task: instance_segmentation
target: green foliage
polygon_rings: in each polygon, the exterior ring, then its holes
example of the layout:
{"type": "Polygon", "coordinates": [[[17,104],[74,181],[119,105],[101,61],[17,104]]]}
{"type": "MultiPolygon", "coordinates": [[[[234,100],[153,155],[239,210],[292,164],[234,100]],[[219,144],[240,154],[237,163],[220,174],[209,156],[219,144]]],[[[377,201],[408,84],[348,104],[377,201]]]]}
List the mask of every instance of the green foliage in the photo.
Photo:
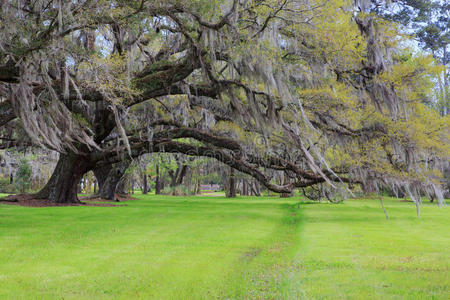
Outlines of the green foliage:
{"type": "Polygon", "coordinates": [[[16,184],[13,183],[13,184],[10,183],[10,179],[9,177],[7,178],[0,178],[0,193],[6,193],[8,194],[17,192],[17,189],[16,184]]]}
{"type": "MultiPolygon", "coordinates": [[[[16,43],[10,37],[16,37],[21,42],[36,36],[30,32],[42,32],[49,44],[41,49],[39,56],[30,55],[22,58],[12,54],[11,61],[25,62],[17,67],[28,72],[19,75],[37,79],[48,93],[41,92],[34,105],[45,110],[31,109],[25,91],[33,95],[35,87],[22,80],[21,95],[11,92],[10,98],[16,110],[24,112],[20,117],[33,139],[59,151],[85,144],[99,161],[114,155],[126,148],[131,154],[130,141],[135,155],[150,151],[162,151],[166,142],[169,152],[189,152],[201,144],[214,150],[228,147],[212,139],[213,135],[238,140],[240,148],[252,155],[230,156],[248,174],[252,174],[274,190],[275,172],[296,172],[297,185],[314,184],[324,179],[326,171],[332,181],[340,182],[334,172],[339,173],[345,180],[375,178],[382,182],[395,179],[398,184],[421,182],[423,188],[430,184],[428,168],[439,168],[430,162],[447,161],[448,124],[424,106],[432,92],[433,78],[446,72],[436,67],[432,56],[414,55],[404,48],[407,40],[399,24],[391,22],[349,0],[325,1],[321,0],[287,1],[269,0],[241,1],[195,0],[135,1],[100,1],[88,2],[78,7],[60,2],[58,29],[44,27],[55,22],[54,12],[27,4],[21,13],[10,4],[2,12],[2,19],[16,29],[10,33],[2,32],[0,48],[5,49],[5,63],[8,52],[16,43]],[[53,86],[60,86],[64,80],[64,100],[70,99],[68,91],[76,92],[79,100],[99,103],[102,99],[115,116],[117,140],[106,138],[113,125],[102,126],[108,114],[103,105],[69,105],[61,101],[53,86]],[[173,121],[203,132],[195,138],[175,126],[151,124],[159,118],[173,121]],[[284,163],[257,162],[260,157],[279,156],[297,165],[287,171],[284,163]],[[60,69],[61,63],[66,61],[67,76],[49,76],[52,68],[60,69]],[[78,30],[62,32],[68,28],[83,28],[78,30]],[[83,40],[91,46],[79,47],[83,40]],[[32,60],[37,69],[27,67],[32,60]],[[35,15],[39,15],[40,21],[35,25],[35,15]],[[233,2],[233,8],[222,21],[233,2]],[[114,144],[122,141],[124,148],[114,144]],[[99,123],[89,127],[90,122],[99,123]]],[[[401,0],[400,4],[419,13],[411,19],[408,15],[399,15],[397,21],[422,22],[435,15],[436,7],[421,0],[401,0]]],[[[183,163],[179,158],[157,163],[166,178],[183,163]]],[[[434,40],[439,33],[435,26],[423,27],[428,40],[434,40]]],[[[155,174],[155,164],[141,167],[151,174],[155,174]]],[[[137,170],[129,168],[127,176],[137,170]]],[[[170,190],[166,193],[184,193],[170,190]]],[[[18,78],[5,78],[13,82],[18,78]]],[[[292,188],[294,182],[283,189],[292,188]]]]}
{"type": "Polygon", "coordinates": [[[19,163],[18,172],[17,170],[15,182],[18,190],[18,191],[22,193],[26,192],[30,188],[31,182],[31,166],[28,159],[26,158],[22,158],[19,163]]]}
{"type": "Polygon", "coordinates": [[[181,196],[187,196],[192,194],[191,190],[190,192],[187,186],[183,185],[178,185],[173,187],[167,186],[160,192],[164,195],[181,196]]]}

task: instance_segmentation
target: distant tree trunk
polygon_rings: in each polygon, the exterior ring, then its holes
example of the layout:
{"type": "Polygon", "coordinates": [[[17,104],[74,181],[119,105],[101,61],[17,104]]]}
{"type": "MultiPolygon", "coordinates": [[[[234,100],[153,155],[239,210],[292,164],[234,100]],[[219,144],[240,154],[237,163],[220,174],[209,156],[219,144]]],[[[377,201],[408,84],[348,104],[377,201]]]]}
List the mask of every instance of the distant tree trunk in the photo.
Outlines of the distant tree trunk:
{"type": "Polygon", "coordinates": [[[186,177],[185,184],[186,185],[188,190],[188,194],[191,195],[192,193],[192,177],[193,171],[192,168],[190,173],[189,171],[186,177]]]}
{"type": "Polygon", "coordinates": [[[236,188],[235,175],[234,168],[230,167],[229,168],[229,173],[228,182],[226,190],[226,197],[231,198],[237,197],[236,196],[236,188]]]}
{"type": "Polygon", "coordinates": [[[201,183],[200,179],[197,179],[196,187],[196,191],[195,194],[201,194],[201,183]]]}
{"type": "Polygon", "coordinates": [[[14,183],[14,177],[12,172],[11,171],[9,178],[9,183],[12,184],[14,183]]]}
{"type": "Polygon", "coordinates": [[[148,184],[147,175],[145,172],[143,175],[143,194],[148,194],[148,184]]]}
{"type": "Polygon", "coordinates": [[[166,184],[165,180],[166,178],[165,173],[166,173],[164,168],[160,168],[160,189],[163,190],[164,190],[166,184]]]}
{"type": "Polygon", "coordinates": [[[189,168],[189,166],[185,165],[184,164],[181,168],[181,171],[179,173],[176,184],[179,185],[181,185],[183,182],[183,180],[187,173],[189,168]]]}
{"type": "Polygon", "coordinates": [[[242,179],[241,195],[247,196],[248,194],[248,188],[247,181],[244,179],[242,179]]]}
{"type": "Polygon", "coordinates": [[[378,194],[378,197],[382,208],[384,212],[386,220],[387,219],[389,219],[388,214],[384,206],[383,202],[383,198],[382,194],[378,194]]]}
{"type": "Polygon", "coordinates": [[[169,171],[169,175],[171,179],[170,186],[173,187],[180,185],[181,185],[186,174],[188,169],[188,166],[186,165],[179,165],[177,169],[175,171],[171,170],[169,171]]]}
{"type": "Polygon", "coordinates": [[[160,172],[159,168],[159,164],[157,164],[156,166],[156,170],[155,187],[155,194],[157,195],[161,194],[160,177],[159,170],[160,172]]]}
{"type": "MultiPolygon", "coordinates": [[[[281,193],[280,196],[281,198],[285,198],[292,197],[293,195],[292,191],[291,193],[281,193]]],[[[289,182],[287,178],[286,177],[285,175],[283,182],[284,185],[288,184],[289,182]]]]}
{"type": "Polygon", "coordinates": [[[254,181],[250,183],[250,187],[252,194],[252,195],[257,196],[258,196],[259,198],[260,194],[256,181],[255,183],[254,181]]]}
{"type": "Polygon", "coordinates": [[[61,154],[52,176],[44,187],[36,194],[34,196],[39,199],[47,199],[56,203],[81,203],[77,196],[78,186],[84,174],[93,168],[92,164],[83,156],[71,153],[69,154],[61,154]]]}

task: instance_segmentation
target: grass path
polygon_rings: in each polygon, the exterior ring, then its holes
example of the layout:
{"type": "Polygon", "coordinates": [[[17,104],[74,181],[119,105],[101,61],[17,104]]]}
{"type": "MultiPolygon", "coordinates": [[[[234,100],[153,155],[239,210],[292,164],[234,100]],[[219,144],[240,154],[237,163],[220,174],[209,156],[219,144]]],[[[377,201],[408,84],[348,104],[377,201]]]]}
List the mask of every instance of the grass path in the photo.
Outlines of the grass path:
{"type": "Polygon", "coordinates": [[[139,200],[131,201],[120,207],[64,207],[30,208],[0,205],[0,299],[267,299],[448,299],[450,258],[449,209],[424,204],[421,220],[416,219],[414,205],[391,199],[384,202],[391,219],[387,222],[377,200],[350,200],[343,204],[303,204],[297,209],[297,199],[261,198],[188,197],[139,196],[139,200]]]}

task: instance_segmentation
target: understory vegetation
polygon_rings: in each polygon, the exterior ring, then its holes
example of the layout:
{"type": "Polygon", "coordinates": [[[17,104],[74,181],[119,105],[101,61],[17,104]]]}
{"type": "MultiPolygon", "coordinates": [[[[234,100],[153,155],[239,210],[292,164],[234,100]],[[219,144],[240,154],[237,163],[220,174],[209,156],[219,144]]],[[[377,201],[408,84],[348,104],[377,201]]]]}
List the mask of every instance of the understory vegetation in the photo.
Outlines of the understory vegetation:
{"type": "Polygon", "coordinates": [[[351,199],[339,204],[308,202],[302,198],[256,197],[176,197],[138,194],[137,199],[119,203],[117,207],[58,207],[30,208],[0,204],[0,299],[128,299],[132,298],[153,299],[430,299],[446,299],[449,289],[449,210],[430,204],[423,204],[421,219],[416,218],[414,203],[386,197],[383,202],[390,217],[387,221],[376,199],[351,199]]]}

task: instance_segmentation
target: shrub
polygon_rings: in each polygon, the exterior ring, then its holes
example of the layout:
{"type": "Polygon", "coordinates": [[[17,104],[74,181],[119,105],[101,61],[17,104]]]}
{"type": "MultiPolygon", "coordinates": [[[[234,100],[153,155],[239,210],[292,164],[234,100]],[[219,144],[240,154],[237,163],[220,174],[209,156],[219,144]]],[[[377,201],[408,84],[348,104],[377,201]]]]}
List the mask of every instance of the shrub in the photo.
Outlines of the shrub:
{"type": "Polygon", "coordinates": [[[182,185],[177,185],[179,186],[172,187],[168,186],[164,188],[161,192],[161,194],[165,195],[182,196],[186,196],[191,194],[186,186],[182,185]]]}
{"type": "Polygon", "coordinates": [[[17,192],[17,189],[15,184],[11,184],[10,182],[10,178],[8,177],[6,178],[0,178],[0,193],[11,194],[13,194],[17,192]]]}

